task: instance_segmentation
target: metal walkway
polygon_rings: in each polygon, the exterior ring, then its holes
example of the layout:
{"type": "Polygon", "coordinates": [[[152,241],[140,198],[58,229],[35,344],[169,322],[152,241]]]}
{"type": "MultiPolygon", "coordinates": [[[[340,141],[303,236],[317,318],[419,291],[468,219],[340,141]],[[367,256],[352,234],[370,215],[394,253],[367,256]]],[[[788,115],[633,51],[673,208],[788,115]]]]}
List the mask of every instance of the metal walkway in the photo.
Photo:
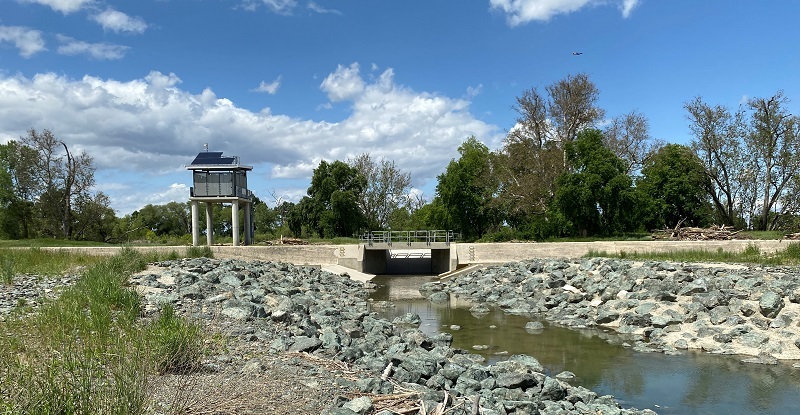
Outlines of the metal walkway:
{"type": "Polygon", "coordinates": [[[416,231],[374,231],[368,232],[360,236],[359,243],[367,247],[372,247],[376,246],[385,247],[411,247],[440,246],[444,245],[449,246],[451,242],[456,242],[460,236],[452,231],[438,230],[420,230],[416,231]]]}

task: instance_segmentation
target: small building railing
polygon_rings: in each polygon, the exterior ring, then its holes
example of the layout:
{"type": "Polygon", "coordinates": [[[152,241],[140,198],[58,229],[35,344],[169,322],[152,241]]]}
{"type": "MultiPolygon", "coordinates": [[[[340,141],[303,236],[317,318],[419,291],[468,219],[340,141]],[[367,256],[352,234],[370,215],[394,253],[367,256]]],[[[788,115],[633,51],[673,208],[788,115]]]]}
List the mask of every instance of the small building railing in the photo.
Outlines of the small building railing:
{"type": "Polygon", "coordinates": [[[397,244],[409,246],[415,243],[422,243],[429,245],[436,243],[443,243],[447,245],[458,240],[460,236],[452,231],[440,230],[418,230],[416,231],[372,231],[362,234],[359,238],[359,243],[370,246],[377,244],[386,244],[390,246],[397,244]]]}

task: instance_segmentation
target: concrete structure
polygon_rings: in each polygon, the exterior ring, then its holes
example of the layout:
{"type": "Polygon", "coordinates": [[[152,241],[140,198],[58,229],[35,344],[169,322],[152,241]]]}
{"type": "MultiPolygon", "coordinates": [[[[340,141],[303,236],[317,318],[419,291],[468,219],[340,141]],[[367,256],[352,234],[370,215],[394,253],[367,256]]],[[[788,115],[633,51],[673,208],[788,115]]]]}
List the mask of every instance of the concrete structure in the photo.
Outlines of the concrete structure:
{"type": "MultiPolygon", "coordinates": [[[[800,242],[788,240],[731,240],[727,241],[610,241],[588,242],[524,243],[450,243],[448,262],[450,270],[463,270],[470,266],[495,264],[537,258],[579,258],[593,252],[597,255],[642,252],[663,252],[697,250],[735,252],[743,252],[749,245],[757,246],[763,255],[785,250],[791,244],[796,244],[800,242]]],[[[385,252],[366,254],[368,250],[366,245],[286,245],[238,247],[228,246],[211,246],[215,258],[228,258],[287,262],[299,265],[319,266],[340,273],[363,276],[364,258],[369,254],[378,264],[386,258],[385,252]]],[[[86,253],[94,255],[112,255],[117,253],[122,247],[56,247],[47,249],[86,253]]],[[[186,248],[173,246],[135,247],[128,248],[144,251],[158,251],[166,254],[173,251],[182,254],[186,248]]],[[[395,268],[401,270],[403,262],[411,258],[395,258],[397,264],[387,263],[388,270],[395,268]]],[[[413,251],[409,248],[401,250],[403,242],[393,241],[391,251],[413,251]]],[[[366,269],[376,267],[367,258],[366,269]]]]}
{"type": "Polygon", "coordinates": [[[204,202],[206,206],[206,231],[207,245],[212,246],[214,242],[213,209],[214,204],[230,203],[232,207],[232,233],[234,246],[239,246],[239,208],[242,207],[244,212],[244,242],[246,246],[252,243],[253,230],[251,209],[252,193],[247,187],[246,172],[252,170],[252,166],[240,165],[238,157],[223,157],[221,152],[207,152],[200,152],[190,165],[185,167],[193,172],[193,185],[190,189],[190,195],[192,222],[192,246],[198,246],[200,233],[199,226],[199,203],[204,202]]]}

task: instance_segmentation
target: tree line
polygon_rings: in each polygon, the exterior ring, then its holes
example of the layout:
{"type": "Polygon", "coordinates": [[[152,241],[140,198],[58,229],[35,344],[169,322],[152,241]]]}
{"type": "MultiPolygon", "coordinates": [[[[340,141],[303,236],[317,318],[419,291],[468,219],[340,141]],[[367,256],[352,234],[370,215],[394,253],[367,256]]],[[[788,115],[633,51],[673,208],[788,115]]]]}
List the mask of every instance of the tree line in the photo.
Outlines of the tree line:
{"type": "MultiPolygon", "coordinates": [[[[671,144],[651,136],[647,117],[636,111],[608,118],[598,104],[599,90],[585,73],[565,77],[541,90],[534,88],[523,91],[514,104],[518,117],[499,148],[493,152],[476,137],[467,137],[437,180],[435,193],[430,200],[411,190],[411,175],[386,158],[374,159],[367,153],[342,161],[322,161],[314,170],[307,195],[295,204],[270,193],[273,207],[255,196],[252,206],[257,239],[284,236],[333,238],[355,236],[367,230],[447,229],[458,232],[467,240],[544,239],[571,236],[606,236],[671,227],[681,224],[703,227],[713,224],[756,230],[793,230],[800,214],[800,118],[787,110],[788,98],[780,91],[767,98],[754,98],[736,109],[707,103],[699,96],[683,104],[692,141],[687,145],[671,144]]],[[[94,169],[90,155],[74,153],[49,131],[31,131],[24,137],[0,146],[0,233],[6,238],[52,237],[118,242],[180,238],[190,241],[191,221],[189,203],[177,202],[148,206],[117,219],[105,194],[93,191],[94,169]]],[[[230,206],[215,210],[215,234],[230,234],[230,206]]]]}

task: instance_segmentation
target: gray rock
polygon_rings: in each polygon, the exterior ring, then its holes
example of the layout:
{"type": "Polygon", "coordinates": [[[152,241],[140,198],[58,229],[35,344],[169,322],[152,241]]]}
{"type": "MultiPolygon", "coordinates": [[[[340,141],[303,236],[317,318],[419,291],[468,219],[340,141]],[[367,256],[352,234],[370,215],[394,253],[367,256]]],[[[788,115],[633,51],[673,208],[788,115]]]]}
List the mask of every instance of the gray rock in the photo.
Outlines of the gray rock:
{"type": "Polygon", "coordinates": [[[312,351],[319,347],[322,343],[321,339],[316,338],[312,338],[304,336],[295,337],[294,342],[289,347],[288,351],[293,352],[305,352],[312,351]]]}
{"type": "Polygon", "coordinates": [[[776,317],[784,306],[784,302],[782,297],[777,293],[770,291],[763,294],[759,300],[759,310],[762,315],[768,318],[772,318],[776,317]]]}
{"type": "Polygon", "coordinates": [[[363,415],[367,413],[373,409],[373,402],[369,397],[365,396],[361,396],[350,401],[343,406],[343,407],[352,411],[358,414],[363,415]]]}

